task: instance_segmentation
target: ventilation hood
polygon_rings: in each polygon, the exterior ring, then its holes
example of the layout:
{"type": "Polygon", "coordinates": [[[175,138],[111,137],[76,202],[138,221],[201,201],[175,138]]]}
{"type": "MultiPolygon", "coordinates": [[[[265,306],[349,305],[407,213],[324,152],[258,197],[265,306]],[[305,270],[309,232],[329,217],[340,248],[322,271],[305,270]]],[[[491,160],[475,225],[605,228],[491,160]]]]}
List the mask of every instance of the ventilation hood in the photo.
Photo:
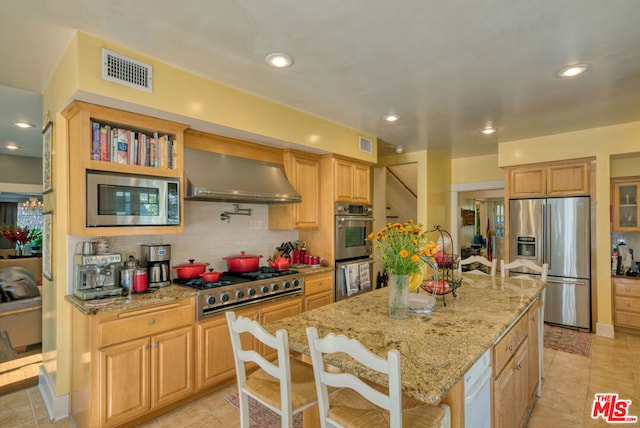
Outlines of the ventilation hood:
{"type": "Polygon", "coordinates": [[[206,201],[227,202],[260,203],[264,204],[295,203],[301,202],[302,198],[294,189],[288,180],[282,165],[193,149],[184,149],[184,165],[187,187],[185,199],[206,201]]]}

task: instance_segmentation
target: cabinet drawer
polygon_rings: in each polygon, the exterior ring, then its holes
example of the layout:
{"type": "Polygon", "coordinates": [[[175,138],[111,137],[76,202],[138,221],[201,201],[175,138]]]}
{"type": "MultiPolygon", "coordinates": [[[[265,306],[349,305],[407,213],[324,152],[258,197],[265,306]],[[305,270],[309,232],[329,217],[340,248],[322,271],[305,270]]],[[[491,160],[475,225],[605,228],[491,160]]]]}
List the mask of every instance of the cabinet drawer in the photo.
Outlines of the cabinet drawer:
{"type": "Polygon", "coordinates": [[[325,291],[329,291],[333,290],[334,274],[333,272],[321,273],[323,274],[312,275],[305,277],[304,287],[305,289],[305,295],[307,296],[319,293],[325,291]]]}
{"type": "Polygon", "coordinates": [[[523,315],[516,323],[498,342],[493,348],[494,376],[497,376],[502,370],[504,366],[514,354],[523,340],[527,337],[528,331],[528,317],[523,315]]]}
{"type": "Polygon", "coordinates": [[[123,312],[118,315],[118,319],[107,321],[101,324],[99,346],[101,347],[130,340],[141,337],[153,335],[158,333],[193,324],[195,320],[195,309],[192,304],[176,303],[150,308],[144,308],[139,310],[128,312],[123,312]]]}
{"type": "Polygon", "coordinates": [[[631,312],[636,312],[640,313],[640,299],[631,297],[627,297],[615,296],[615,306],[616,310],[626,311],[631,312]]]}
{"type": "Polygon", "coordinates": [[[615,295],[619,296],[640,297],[640,281],[635,280],[614,279],[615,289],[615,295]]]}
{"type": "Polygon", "coordinates": [[[620,326],[625,326],[635,328],[640,328],[640,314],[620,311],[616,310],[615,313],[615,325],[620,326]]]}

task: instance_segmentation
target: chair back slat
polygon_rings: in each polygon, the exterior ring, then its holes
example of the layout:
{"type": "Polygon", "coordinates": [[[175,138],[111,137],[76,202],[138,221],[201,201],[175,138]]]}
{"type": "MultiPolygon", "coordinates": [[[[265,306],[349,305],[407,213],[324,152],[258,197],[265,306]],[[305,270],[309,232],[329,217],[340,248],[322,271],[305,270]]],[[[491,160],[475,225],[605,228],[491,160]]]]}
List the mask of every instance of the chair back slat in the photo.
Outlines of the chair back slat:
{"type": "MultiPolygon", "coordinates": [[[[545,263],[541,266],[530,260],[517,259],[512,262],[506,264],[504,260],[501,260],[501,276],[504,277],[508,276],[510,270],[523,267],[528,269],[540,275],[540,280],[546,282],[548,273],[548,265],[549,264],[545,263]]],[[[524,274],[522,275],[514,276],[514,278],[518,278],[531,279],[531,276],[524,274]]]]}
{"type": "MultiPolygon", "coordinates": [[[[497,258],[490,261],[486,258],[482,256],[476,255],[471,256],[462,260],[458,264],[458,270],[461,274],[463,265],[468,265],[478,263],[488,267],[490,271],[489,276],[495,276],[497,269],[497,258]]],[[[481,274],[487,275],[486,273],[477,269],[473,270],[466,273],[481,274]]]]}

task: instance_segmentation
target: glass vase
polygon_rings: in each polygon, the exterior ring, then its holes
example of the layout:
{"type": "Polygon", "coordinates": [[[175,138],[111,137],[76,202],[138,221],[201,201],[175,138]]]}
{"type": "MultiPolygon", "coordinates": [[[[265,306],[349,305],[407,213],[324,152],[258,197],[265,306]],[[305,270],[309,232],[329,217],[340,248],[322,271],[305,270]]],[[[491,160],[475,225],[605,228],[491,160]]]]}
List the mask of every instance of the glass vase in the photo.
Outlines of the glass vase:
{"type": "Polygon", "coordinates": [[[388,287],[389,291],[389,317],[397,319],[406,319],[409,315],[409,275],[401,275],[389,274],[389,283],[388,287]]]}
{"type": "Polygon", "coordinates": [[[16,245],[15,250],[16,248],[16,255],[19,256],[23,256],[24,254],[24,244],[20,242],[17,242],[16,245]]]}

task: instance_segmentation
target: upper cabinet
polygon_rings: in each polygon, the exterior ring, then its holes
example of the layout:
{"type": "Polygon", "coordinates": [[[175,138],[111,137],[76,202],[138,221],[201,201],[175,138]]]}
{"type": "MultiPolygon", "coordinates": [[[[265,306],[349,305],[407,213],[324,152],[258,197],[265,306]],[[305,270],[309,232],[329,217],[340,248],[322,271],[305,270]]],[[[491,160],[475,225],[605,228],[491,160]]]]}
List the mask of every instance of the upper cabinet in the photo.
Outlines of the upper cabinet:
{"type": "Polygon", "coordinates": [[[622,179],[613,179],[611,192],[612,202],[612,230],[622,232],[640,232],[640,225],[638,221],[640,217],[640,206],[638,202],[640,195],[640,177],[633,177],[622,179]]]}
{"type": "Polygon", "coordinates": [[[269,229],[319,228],[320,190],[320,168],[319,157],[313,154],[289,150],[285,150],[284,155],[284,165],[287,176],[295,190],[302,196],[302,202],[293,204],[269,205],[269,229]]]}
{"type": "MultiPolygon", "coordinates": [[[[188,126],[151,117],[81,102],[73,102],[64,112],[68,127],[69,176],[69,205],[68,228],[70,234],[80,236],[101,236],[182,233],[184,224],[165,226],[143,226],[87,227],[87,178],[86,171],[91,170],[183,179],[183,134],[188,126]]],[[[183,212],[183,192],[180,192],[180,212],[183,212]]]]}
{"type": "Polygon", "coordinates": [[[334,158],[334,194],[336,202],[347,202],[370,203],[370,167],[366,164],[334,158]]]}
{"type": "Polygon", "coordinates": [[[590,166],[590,160],[562,162],[507,168],[508,198],[525,198],[555,196],[569,196],[590,195],[589,178],[590,166]]]}

